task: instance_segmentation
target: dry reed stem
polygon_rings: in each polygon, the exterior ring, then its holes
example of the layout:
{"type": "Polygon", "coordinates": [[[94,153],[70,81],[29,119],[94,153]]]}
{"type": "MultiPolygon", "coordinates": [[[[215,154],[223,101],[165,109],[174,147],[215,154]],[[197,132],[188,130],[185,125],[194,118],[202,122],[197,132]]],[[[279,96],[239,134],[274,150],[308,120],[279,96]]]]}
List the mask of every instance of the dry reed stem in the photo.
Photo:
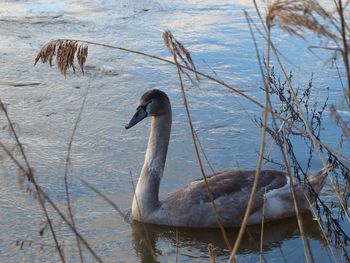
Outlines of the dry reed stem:
{"type": "Polygon", "coordinates": [[[333,104],[330,108],[330,110],[331,114],[335,121],[337,125],[341,128],[343,133],[342,136],[345,137],[350,140],[350,127],[348,122],[347,122],[341,117],[336,108],[333,104]]]}
{"type": "MultiPolygon", "coordinates": [[[[93,250],[87,242],[79,232],[72,226],[70,222],[60,210],[47,194],[43,191],[39,185],[38,184],[36,189],[38,192],[37,196],[41,196],[44,200],[48,202],[55,211],[68,226],[72,231],[74,233],[75,233],[84,244],[88,250],[93,256],[96,260],[98,262],[102,262],[102,261],[93,250]]],[[[25,169],[20,163],[13,155],[9,149],[0,141],[0,146],[10,158],[19,169],[27,176],[28,172],[25,169]]],[[[46,222],[50,225],[51,224],[51,220],[46,222]]],[[[56,247],[57,249],[57,244],[56,247]]]]}
{"type": "MultiPolygon", "coordinates": [[[[177,57],[184,63],[186,67],[193,69],[196,79],[199,83],[199,76],[198,76],[196,68],[189,51],[184,47],[182,43],[176,40],[176,39],[170,31],[165,31],[162,36],[163,36],[163,41],[165,45],[169,51],[172,55],[177,57]]],[[[187,74],[185,75],[191,80],[193,79],[187,74]]],[[[180,68],[179,68],[183,74],[184,72],[181,66],[180,68]]]]}
{"type": "MultiPolygon", "coordinates": [[[[61,260],[63,262],[65,262],[64,254],[59,245],[57,237],[50,218],[43,198],[39,187],[36,182],[34,177],[33,170],[30,165],[25,153],[22,143],[20,141],[13,123],[10,118],[6,107],[0,98],[0,109],[5,116],[9,126],[11,134],[14,139],[17,146],[19,147],[20,153],[25,163],[25,169],[22,165],[18,166],[23,172],[23,173],[28,180],[30,182],[34,185],[39,202],[40,206],[43,211],[47,221],[52,236],[61,260]]],[[[15,160],[14,156],[11,153],[9,156],[15,160]]],[[[16,161],[15,164],[20,162],[16,161]]],[[[6,154],[9,154],[8,150],[6,154]]],[[[2,146],[4,145],[1,143],[2,146]]]]}
{"type": "Polygon", "coordinates": [[[314,262],[313,256],[310,247],[308,240],[305,234],[304,228],[301,216],[299,210],[299,205],[298,205],[294,187],[293,180],[290,167],[288,160],[288,152],[286,146],[286,141],[285,130],[283,127],[283,139],[284,141],[283,146],[283,150],[284,160],[286,164],[287,169],[290,182],[290,190],[292,195],[294,207],[294,209],[296,213],[298,225],[301,237],[303,243],[304,253],[306,261],[307,262],[314,262]]]}
{"type": "Polygon", "coordinates": [[[332,249],[331,248],[329,240],[327,237],[327,236],[320,221],[320,219],[317,215],[313,207],[311,202],[306,194],[304,194],[305,197],[308,202],[314,218],[317,222],[319,226],[320,230],[322,236],[326,242],[328,250],[330,251],[332,256],[333,262],[338,263],[338,262],[334,254],[332,249]]]}
{"type": "Polygon", "coordinates": [[[268,108],[270,103],[269,95],[270,79],[270,53],[271,45],[270,47],[271,39],[271,28],[268,23],[268,32],[267,39],[268,37],[267,48],[267,61],[266,68],[267,76],[265,79],[265,102],[263,116],[263,124],[261,141],[260,152],[257,167],[253,184],[250,196],[248,202],[246,210],[242,221],[238,236],[236,239],[235,243],[230,255],[229,262],[236,262],[235,258],[243,236],[248,220],[252,206],[253,206],[256,191],[261,171],[262,167],[262,162],[265,150],[266,142],[266,133],[268,108]]]}
{"type": "Polygon", "coordinates": [[[12,155],[11,151],[6,148],[3,143],[0,142],[0,146],[6,153],[14,163],[22,172],[25,175],[29,182],[33,184],[41,207],[44,212],[46,218],[57,249],[59,253],[61,261],[65,262],[64,256],[59,245],[52,223],[45,205],[46,200],[50,205],[61,218],[65,222],[75,235],[77,235],[91,254],[96,260],[98,262],[102,262],[102,261],[83,237],[70,222],[56,205],[51,199],[41,188],[37,183],[33,174],[33,170],[30,166],[23,147],[15,130],[12,124],[12,122],[3,103],[0,98],[0,109],[5,115],[8,122],[14,138],[16,143],[19,147],[21,155],[25,163],[25,167],[12,155]]]}
{"type": "MultiPolygon", "coordinates": [[[[186,96],[184,87],[181,73],[183,73],[179,62],[178,61],[178,56],[177,51],[184,48],[182,44],[180,48],[176,47],[179,42],[175,39],[170,31],[166,31],[163,35],[163,39],[166,46],[169,50],[172,55],[177,68],[178,75],[180,83],[180,87],[187,116],[191,132],[193,142],[197,158],[198,163],[201,171],[201,174],[204,180],[207,190],[210,201],[216,217],[217,222],[225,242],[229,250],[231,250],[231,246],[229,241],[220,216],[217,209],[212,192],[209,185],[204,169],[197,144],[195,132],[192,121],[186,96]]],[[[185,56],[190,56],[189,52],[186,50],[188,54],[185,56]]],[[[192,63],[194,62],[189,62],[192,63]]]]}
{"type": "MultiPolygon", "coordinates": [[[[78,115],[74,124],[73,130],[69,140],[66,159],[65,166],[64,182],[66,198],[67,202],[68,211],[71,222],[74,228],[76,228],[75,220],[72,211],[70,193],[69,191],[68,176],[69,171],[68,170],[70,162],[70,157],[74,138],[80,122],[83,111],[88,94],[90,87],[90,85],[88,85],[87,89],[82,101],[81,106],[79,110],[78,115]]],[[[81,263],[84,261],[80,242],[79,238],[76,235],[76,241],[77,243],[80,260],[81,263]]]]}
{"type": "Polygon", "coordinates": [[[110,205],[111,205],[113,209],[117,211],[119,215],[123,218],[126,223],[130,224],[128,217],[126,216],[118,206],[116,203],[115,203],[108,197],[103,193],[100,191],[95,187],[86,181],[80,178],[79,179],[83,184],[84,185],[90,189],[98,195],[103,199],[110,205]]]}
{"type": "Polygon", "coordinates": [[[208,250],[210,261],[210,263],[216,263],[216,247],[211,243],[209,243],[208,246],[208,250]]]}

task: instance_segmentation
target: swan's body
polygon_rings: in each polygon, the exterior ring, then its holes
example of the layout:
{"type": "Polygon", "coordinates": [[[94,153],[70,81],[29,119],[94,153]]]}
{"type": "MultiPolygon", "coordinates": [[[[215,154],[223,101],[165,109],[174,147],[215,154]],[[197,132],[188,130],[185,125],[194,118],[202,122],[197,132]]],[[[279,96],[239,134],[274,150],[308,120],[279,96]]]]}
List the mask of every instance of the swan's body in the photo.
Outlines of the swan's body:
{"type": "MultiPolygon", "coordinates": [[[[172,117],[170,102],[166,94],[159,90],[152,90],[147,92],[141,97],[139,106],[136,113],[126,128],[130,128],[148,116],[152,116],[151,129],[144,164],[135,191],[132,207],[132,219],[141,222],[173,226],[190,227],[218,227],[217,220],[209,198],[207,188],[203,180],[194,181],[187,186],[172,194],[162,201],[159,200],[159,187],[165,164],[171,129],[172,117]]],[[[289,185],[293,182],[300,212],[309,208],[314,199],[307,186],[295,179],[291,182],[288,175],[282,172],[273,170],[265,170],[261,172],[254,203],[247,224],[261,223],[265,198],[264,221],[269,221],[294,215],[295,213],[293,201],[289,185]]],[[[222,222],[225,227],[239,226],[244,214],[255,176],[255,171],[226,171],[208,177],[209,185],[222,222]]],[[[324,168],[308,179],[317,193],[322,189],[326,176],[324,168]]]]}

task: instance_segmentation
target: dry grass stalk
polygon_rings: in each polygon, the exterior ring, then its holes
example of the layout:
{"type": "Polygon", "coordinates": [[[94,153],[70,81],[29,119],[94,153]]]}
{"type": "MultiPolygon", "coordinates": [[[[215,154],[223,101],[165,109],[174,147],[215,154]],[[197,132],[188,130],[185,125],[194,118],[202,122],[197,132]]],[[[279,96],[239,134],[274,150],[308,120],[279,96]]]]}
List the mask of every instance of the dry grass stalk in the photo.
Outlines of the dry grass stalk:
{"type": "MultiPolygon", "coordinates": [[[[182,43],[176,40],[176,39],[170,31],[165,31],[163,34],[163,41],[165,45],[171,54],[176,57],[182,62],[184,63],[186,67],[192,69],[192,72],[194,72],[197,81],[199,81],[199,76],[198,76],[196,68],[189,51],[184,47],[182,43]]],[[[187,74],[185,75],[192,81],[191,75],[187,74]]],[[[182,73],[186,73],[183,71],[183,67],[179,67],[182,73]]]]}
{"type": "Polygon", "coordinates": [[[208,250],[210,259],[210,263],[215,263],[216,261],[216,250],[217,250],[215,246],[211,243],[208,246],[208,250]]]}
{"type": "Polygon", "coordinates": [[[108,197],[103,193],[100,191],[95,187],[86,181],[82,179],[79,180],[84,184],[82,185],[84,185],[90,189],[98,195],[114,208],[122,218],[123,216],[124,221],[130,224],[128,217],[122,211],[118,206],[116,203],[115,203],[108,197]]]}
{"type": "Polygon", "coordinates": [[[321,236],[324,240],[326,242],[327,246],[328,249],[331,254],[331,255],[333,262],[338,263],[338,262],[335,256],[331,247],[330,242],[324,230],[321,222],[319,217],[318,217],[316,212],[312,205],[312,204],[309,199],[307,195],[306,194],[304,195],[309,204],[313,215],[315,220],[316,220],[319,226],[320,230],[321,236]]]}
{"type": "Polygon", "coordinates": [[[21,171],[23,175],[27,178],[28,182],[34,185],[35,192],[35,196],[36,196],[39,202],[40,206],[43,211],[49,226],[55,245],[60,257],[61,261],[65,262],[64,255],[60,245],[50,217],[47,210],[45,203],[45,199],[42,194],[40,187],[37,184],[34,176],[33,169],[29,164],[29,162],[25,153],[24,148],[21,142],[11,119],[9,115],[6,107],[0,98],[0,106],[1,112],[5,115],[10,131],[11,129],[11,134],[15,142],[19,149],[21,156],[25,162],[25,166],[21,165],[20,163],[5,146],[1,142],[1,146],[12,160],[16,160],[14,162],[21,171]]]}
{"type": "MultiPolygon", "coordinates": [[[[201,171],[201,174],[204,180],[207,190],[209,199],[210,199],[212,207],[216,217],[217,222],[225,242],[228,249],[231,250],[231,246],[229,241],[225,230],[223,226],[221,218],[218,212],[217,206],[216,206],[212,192],[209,185],[200,155],[198,147],[198,143],[196,139],[196,134],[190,113],[184,86],[181,73],[184,73],[180,64],[178,60],[179,54],[177,53],[186,52],[186,57],[191,57],[190,54],[179,41],[176,40],[170,31],[163,32],[163,40],[165,45],[173,56],[174,61],[177,67],[178,75],[179,78],[181,91],[190,128],[193,142],[197,158],[198,163],[201,171]]],[[[194,65],[192,59],[183,61],[184,56],[180,55],[180,59],[187,65],[192,63],[194,69],[194,65]]]]}
{"type": "MultiPolygon", "coordinates": [[[[80,122],[83,111],[88,96],[89,88],[90,90],[90,85],[89,85],[83,98],[80,109],[79,110],[78,115],[74,124],[73,130],[69,140],[66,159],[65,166],[64,182],[66,198],[69,217],[74,228],[76,228],[76,225],[72,210],[72,206],[69,188],[68,177],[68,173],[71,157],[70,158],[74,138],[80,122]]],[[[80,260],[80,262],[83,263],[83,255],[80,242],[80,239],[76,235],[76,239],[80,260]]],[[[83,48],[79,48],[78,54],[82,52],[84,52],[84,46],[83,48]]],[[[79,56],[77,55],[80,60],[81,58],[79,54],[79,56]]]]}
{"type": "MultiPolygon", "coordinates": [[[[294,208],[297,218],[298,225],[301,237],[303,243],[304,253],[306,260],[306,262],[314,262],[313,256],[310,247],[309,242],[305,234],[304,228],[301,216],[299,210],[299,204],[298,204],[293,183],[290,183],[290,188],[293,200],[294,208]]],[[[283,139],[284,141],[283,146],[283,150],[284,160],[286,164],[287,169],[290,182],[293,182],[292,174],[291,173],[291,169],[288,160],[288,155],[286,139],[285,132],[285,128],[282,129],[283,133],[283,139]]]]}
{"type": "Polygon", "coordinates": [[[39,60],[43,63],[49,63],[50,66],[53,66],[53,60],[55,56],[56,58],[57,65],[61,74],[66,75],[68,69],[72,68],[73,72],[75,73],[76,68],[74,64],[75,56],[77,60],[81,70],[84,74],[84,65],[86,61],[88,54],[88,46],[76,40],[63,40],[59,39],[55,40],[49,42],[40,50],[35,59],[34,66],[36,65],[39,60]]]}
{"type": "Polygon", "coordinates": [[[245,231],[252,206],[253,206],[256,191],[259,180],[260,175],[262,168],[262,163],[265,150],[266,142],[266,132],[268,112],[269,107],[270,103],[269,93],[270,81],[270,61],[271,39],[271,26],[268,22],[267,27],[268,27],[267,42],[267,58],[266,69],[267,75],[265,79],[265,98],[263,116],[263,123],[261,141],[259,157],[256,171],[251,193],[249,197],[248,203],[236,241],[230,255],[229,262],[236,262],[236,255],[245,231]]]}
{"type": "Polygon", "coordinates": [[[34,188],[36,198],[39,202],[40,206],[43,211],[52,236],[61,261],[65,262],[64,254],[59,244],[57,236],[53,226],[53,224],[46,207],[46,202],[50,204],[50,205],[54,210],[68,226],[72,231],[79,239],[83,243],[87,249],[93,256],[97,262],[102,262],[102,261],[84,238],[70,222],[63,213],[51,199],[42,189],[37,183],[34,174],[34,170],[30,165],[22,144],[9,116],[7,109],[3,103],[0,98],[0,110],[5,116],[10,128],[12,131],[12,135],[20,151],[21,156],[24,161],[24,165],[18,160],[6,146],[0,141],[0,146],[5,153],[7,154],[17,167],[23,175],[34,188]]]}

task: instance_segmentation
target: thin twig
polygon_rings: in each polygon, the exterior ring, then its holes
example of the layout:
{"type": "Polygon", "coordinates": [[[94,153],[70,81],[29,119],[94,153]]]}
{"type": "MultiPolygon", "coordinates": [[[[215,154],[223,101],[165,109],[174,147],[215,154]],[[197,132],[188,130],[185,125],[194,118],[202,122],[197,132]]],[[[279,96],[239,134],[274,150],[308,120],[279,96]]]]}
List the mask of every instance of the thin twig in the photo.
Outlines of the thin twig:
{"type": "Polygon", "coordinates": [[[265,79],[265,103],[263,115],[263,122],[260,152],[257,167],[253,184],[250,196],[248,202],[247,206],[242,222],[237,239],[236,240],[233,248],[230,255],[229,262],[236,262],[235,258],[247,224],[251,209],[253,205],[261,171],[262,167],[262,162],[265,150],[266,142],[267,112],[268,114],[269,101],[270,73],[270,52],[271,46],[270,48],[271,39],[270,41],[271,35],[271,27],[268,23],[268,31],[267,54],[267,62],[266,66],[267,76],[265,79]]]}
{"type": "Polygon", "coordinates": [[[317,222],[319,226],[322,237],[325,239],[327,246],[327,247],[330,252],[331,253],[333,262],[338,263],[338,262],[334,254],[330,244],[329,239],[328,239],[326,234],[320,221],[320,219],[317,215],[313,207],[311,202],[306,194],[304,194],[304,196],[308,202],[312,213],[313,215],[313,217],[317,222]]]}
{"type": "Polygon", "coordinates": [[[209,255],[210,261],[210,263],[216,263],[216,250],[215,246],[211,243],[209,243],[208,248],[209,255]]]}
{"type": "Polygon", "coordinates": [[[86,181],[80,178],[79,180],[87,187],[97,194],[98,195],[103,199],[117,211],[118,213],[124,220],[126,222],[129,224],[130,224],[128,217],[122,211],[115,202],[114,202],[108,197],[103,193],[100,191],[95,187],[86,181]]]}
{"type": "MultiPolygon", "coordinates": [[[[60,247],[58,241],[51,219],[49,216],[47,209],[45,205],[44,200],[41,195],[41,192],[39,187],[35,180],[33,172],[31,167],[30,166],[22,144],[19,139],[19,138],[7,111],[6,107],[3,103],[1,99],[0,100],[0,108],[1,110],[4,114],[9,125],[11,133],[14,139],[16,144],[19,148],[22,157],[25,163],[26,168],[23,168],[23,166],[19,166],[19,168],[23,169],[24,173],[26,176],[29,182],[30,182],[34,185],[38,198],[40,206],[43,211],[50,229],[53,238],[58,252],[61,260],[63,263],[65,262],[65,258],[64,257],[63,252],[60,247]]],[[[16,162],[14,163],[18,163],[20,162],[16,162]]]]}
{"type": "Polygon", "coordinates": [[[285,159],[287,169],[290,183],[290,189],[293,200],[294,208],[297,218],[298,227],[299,229],[301,238],[303,243],[304,253],[306,260],[306,262],[310,263],[314,262],[313,256],[310,247],[309,242],[305,234],[304,228],[302,220],[299,209],[299,205],[297,201],[294,185],[293,178],[291,174],[291,171],[287,156],[288,156],[287,147],[286,149],[285,133],[285,129],[283,129],[283,140],[284,138],[283,148],[285,159]]]}
{"type": "MultiPolygon", "coordinates": [[[[209,199],[210,199],[216,218],[219,227],[223,236],[225,243],[229,250],[231,250],[231,246],[230,244],[220,216],[217,209],[212,192],[211,192],[210,188],[204,169],[200,156],[198,147],[196,141],[194,129],[188,105],[184,87],[183,84],[181,73],[180,66],[178,66],[178,73],[182,95],[190,127],[192,138],[194,145],[197,158],[200,168],[202,176],[204,180],[207,190],[209,199]]],[[[177,59],[175,55],[174,54],[174,59],[177,64],[177,59]]]]}
{"type": "Polygon", "coordinates": [[[12,123],[2,102],[0,98],[0,108],[2,108],[9,123],[12,131],[12,133],[15,137],[16,144],[19,146],[20,150],[22,156],[25,161],[26,168],[22,166],[18,160],[12,155],[10,151],[6,148],[4,144],[0,142],[0,147],[4,150],[14,163],[27,177],[28,181],[34,185],[38,198],[40,204],[48,221],[47,222],[53,236],[57,248],[60,253],[61,262],[65,262],[63,255],[63,253],[60,248],[51,220],[49,217],[44,201],[47,201],[55,211],[68,226],[72,231],[76,235],[77,235],[91,254],[96,260],[98,262],[102,262],[102,261],[88,243],[65,216],[57,206],[45,192],[41,188],[37,183],[34,177],[32,170],[29,165],[29,163],[24,151],[22,144],[21,144],[13,126],[10,123],[12,123]]]}
{"type": "MultiPolygon", "coordinates": [[[[73,128],[72,133],[69,140],[66,159],[65,166],[64,183],[65,187],[65,191],[69,216],[71,220],[73,227],[76,228],[75,220],[72,211],[70,194],[69,189],[68,179],[70,159],[73,141],[79,124],[81,120],[81,118],[86,101],[90,87],[90,83],[86,90],[86,92],[83,98],[80,109],[73,128]]],[[[80,242],[79,238],[76,235],[76,241],[77,243],[80,260],[81,263],[84,261],[80,242]]]]}

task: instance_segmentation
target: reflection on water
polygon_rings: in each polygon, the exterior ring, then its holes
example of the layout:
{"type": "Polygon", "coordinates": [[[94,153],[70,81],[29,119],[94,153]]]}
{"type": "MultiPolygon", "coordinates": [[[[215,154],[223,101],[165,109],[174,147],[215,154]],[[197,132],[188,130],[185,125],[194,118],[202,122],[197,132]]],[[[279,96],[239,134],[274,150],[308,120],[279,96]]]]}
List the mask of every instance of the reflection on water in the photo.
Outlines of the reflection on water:
{"type": "MultiPolygon", "coordinates": [[[[170,243],[172,247],[178,248],[179,257],[189,257],[208,258],[208,246],[211,242],[215,247],[218,260],[228,259],[229,253],[219,229],[206,229],[178,228],[146,224],[133,221],[132,225],[133,245],[137,255],[142,262],[152,262],[155,256],[160,262],[163,255],[160,251],[162,248],[162,243],[170,243]]],[[[264,224],[263,247],[263,254],[277,248],[282,248],[284,241],[291,239],[298,238],[299,233],[297,221],[296,217],[292,217],[264,224]]],[[[247,227],[246,233],[242,239],[238,254],[259,254],[260,250],[261,228],[261,224],[247,227]]],[[[311,212],[305,212],[302,216],[306,237],[323,243],[320,233],[317,221],[312,218],[311,212]]],[[[237,237],[239,229],[236,228],[232,229],[226,229],[229,240],[233,243],[237,237]]]]}

